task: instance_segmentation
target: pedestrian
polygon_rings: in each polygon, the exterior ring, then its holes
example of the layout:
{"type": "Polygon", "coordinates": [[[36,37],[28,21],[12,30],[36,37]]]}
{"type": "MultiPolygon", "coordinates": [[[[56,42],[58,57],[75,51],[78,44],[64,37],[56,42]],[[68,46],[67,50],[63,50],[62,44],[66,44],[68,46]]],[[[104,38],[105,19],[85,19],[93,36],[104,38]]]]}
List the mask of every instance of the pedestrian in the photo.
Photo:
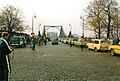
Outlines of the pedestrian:
{"type": "Polygon", "coordinates": [[[2,36],[0,39],[0,81],[8,81],[8,79],[9,67],[8,67],[10,63],[8,62],[10,62],[8,58],[9,58],[8,55],[9,54],[13,51],[9,46],[7,40],[8,42],[9,34],[8,32],[4,32],[3,31],[2,36]]]}
{"type": "Polygon", "coordinates": [[[80,43],[81,41],[80,47],[83,52],[84,46],[84,38],[81,38],[80,43]]]}
{"type": "Polygon", "coordinates": [[[38,44],[40,47],[41,43],[41,37],[39,37],[38,40],[38,44]]]}
{"type": "Polygon", "coordinates": [[[117,46],[119,43],[119,37],[115,40],[117,40],[117,46]]]}
{"type": "Polygon", "coordinates": [[[47,39],[48,38],[44,37],[44,44],[47,45],[47,39]]]}
{"type": "Polygon", "coordinates": [[[34,50],[35,50],[36,41],[35,36],[32,36],[31,44],[32,46],[31,45],[33,51],[34,50]]]}
{"type": "Polygon", "coordinates": [[[68,39],[70,40],[70,47],[72,47],[72,38],[68,39]]]}

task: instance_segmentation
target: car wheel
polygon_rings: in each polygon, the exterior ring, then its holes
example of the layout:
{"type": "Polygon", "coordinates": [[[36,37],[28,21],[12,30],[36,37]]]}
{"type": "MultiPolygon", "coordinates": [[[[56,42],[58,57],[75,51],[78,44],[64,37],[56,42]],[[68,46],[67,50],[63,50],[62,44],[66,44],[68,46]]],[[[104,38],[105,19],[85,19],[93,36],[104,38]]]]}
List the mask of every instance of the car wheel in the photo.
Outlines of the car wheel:
{"type": "Polygon", "coordinates": [[[87,49],[90,50],[90,49],[87,45],[87,49]]]}
{"type": "Polygon", "coordinates": [[[111,48],[110,53],[111,55],[115,56],[116,55],[114,50],[112,49],[111,48]]]}
{"type": "Polygon", "coordinates": [[[94,48],[94,51],[97,52],[98,51],[97,48],[94,48]]]}

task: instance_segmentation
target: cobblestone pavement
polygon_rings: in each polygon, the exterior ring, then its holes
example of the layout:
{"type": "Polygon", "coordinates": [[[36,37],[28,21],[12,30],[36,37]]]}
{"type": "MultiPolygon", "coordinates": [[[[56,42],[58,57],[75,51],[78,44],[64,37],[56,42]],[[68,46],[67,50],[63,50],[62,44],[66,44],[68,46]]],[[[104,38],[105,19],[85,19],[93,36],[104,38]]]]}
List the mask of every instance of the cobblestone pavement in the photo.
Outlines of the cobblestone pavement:
{"type": "MultiPolygon", "coordinates": [[[[37,46],[35,51],[32,51],[29,47],[23,48],[16,48],[15,51],[14,58],[11,62],[12,66],[12,70],[10,78],[10,81],[120,81],[120,56],[113,56],[106,52],[96,52],[89,50],[85,49],[84,51],[81,51],[81,49],[77,47],[71,47],[68,45],[63,44],[55,45],[49,45],[51,44],[44,46],[37,46]]],[[[12,54],[11,55],[12,57],[12,54]]]]}

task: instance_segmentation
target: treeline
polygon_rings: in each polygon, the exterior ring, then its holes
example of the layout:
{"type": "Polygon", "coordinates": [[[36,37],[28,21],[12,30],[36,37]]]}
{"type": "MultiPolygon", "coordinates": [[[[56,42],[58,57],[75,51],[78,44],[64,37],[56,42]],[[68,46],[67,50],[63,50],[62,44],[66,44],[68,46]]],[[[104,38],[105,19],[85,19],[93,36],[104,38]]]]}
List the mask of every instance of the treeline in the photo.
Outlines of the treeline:
{"type": "Polygon", "coordinates": [[[86,10],[87,14],[86,18],[86,22],[89,26],[92,31],[94,31],[95,34],[97,38],[101,38],[104,37],[108,39],[109,38],[118,38],[120,33],[119,31],[120,29],[120,8],[118,2],[115,0],[95,0],[91,2],[90,3],[87,8],[86,10]]]}

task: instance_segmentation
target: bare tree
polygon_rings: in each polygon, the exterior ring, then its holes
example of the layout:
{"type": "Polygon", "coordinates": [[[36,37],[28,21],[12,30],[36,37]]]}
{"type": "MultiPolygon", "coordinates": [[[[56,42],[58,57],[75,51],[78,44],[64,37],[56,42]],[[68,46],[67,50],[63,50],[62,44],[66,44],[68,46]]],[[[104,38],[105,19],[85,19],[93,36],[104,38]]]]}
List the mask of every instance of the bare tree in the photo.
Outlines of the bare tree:
{"type": "Polygon", "coordinates": [[[7,5],[7,6],[2,9],[4,10],[1,10],[0,15],[0,27],[2,28],[6,27],[8,31],[12,32],[13,31],[23,31],[24,30],[22,17],[22,13],[20,9],[16,8],[11,5],[7,5]]]}
{"type": "MultiPolygon", "coordinates": [[[[117,14],[117,18],[116,18],[115,14],[118,13],[118,11],[114,9],[118,9],[118,3],[114,0],[94,0],[94,2],[91,2],[87,9],[88,13],[88,17],[86,18],[88,18],[88,22],[91,26],[92,27],[93,27],[95,31],[95,29],[98,30],[94,32],[98,33],[100,39],[100,35],[102,32],[106,32],[107,36],[106,38],[110,38],[110,33],[114,34],[113,33],[113,29],[115,29],[116,25],[117,24],[119,23],[115,23],[117,19],[117,21],[118,21],[118,14],[117,14]]],[[[118,29],[118,24],[117,27],[118,29]]]]}
{"type": "Polygon", "coordinates": [[[91,26],[94,30],[95,33],[98,34],[98,38],[101,38],[101,34],[104,30],[105,28],[106,27],[101,24],[105,24],[106,26],[106,22],[104,20],[103,10],[102,5],[102,1],[100,0],[94,0],[96,1],[89,3],[91,4],[87,7],[88,17],[87,15],[88,24],[91,25],[91,26]]]}

